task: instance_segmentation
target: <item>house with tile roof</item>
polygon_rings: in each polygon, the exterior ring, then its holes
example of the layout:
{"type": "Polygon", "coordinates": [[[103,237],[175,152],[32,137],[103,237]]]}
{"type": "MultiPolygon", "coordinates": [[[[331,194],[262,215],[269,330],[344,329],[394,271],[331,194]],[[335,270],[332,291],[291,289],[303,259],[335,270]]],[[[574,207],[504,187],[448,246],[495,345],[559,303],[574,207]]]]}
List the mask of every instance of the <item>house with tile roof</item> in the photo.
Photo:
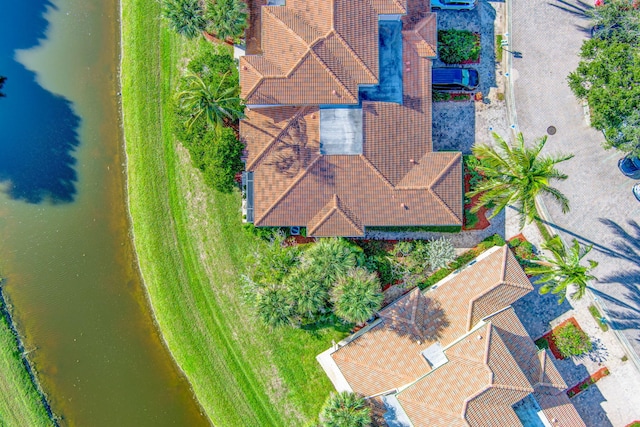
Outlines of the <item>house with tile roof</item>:
{"type": "Polygon", "coordinates": [[[567,386],[546,350],[538,350],[510,305],[534,288],[507,246],[490,249],[461,270],[453,273],[426,291],[415,289],[380,311],[377,319],[366,327],[317,357],[337,390],[354,392],[368,397],[383,410],[387,423],[392,426],[436,427],[475,426],[576,427],[585,425],[565,393],[567,386]]]}
{"type": "Polygon", "coordinates": [[[366,226],[463,225],[462,155],[458,152],[434,152],[432,144],[431,79],[432,59],[436,57],[436,18],[426,8],[429,3],[412,0],[288,0],[281,5],[261,6],[261,49],[239,59],[241,94],[247,105],[246,115],[240,124],[240,136],[246,147],[246,171],[244,175],[246,220],[257,226],[305,226],[309,236],[364,236],[366,226]]]}

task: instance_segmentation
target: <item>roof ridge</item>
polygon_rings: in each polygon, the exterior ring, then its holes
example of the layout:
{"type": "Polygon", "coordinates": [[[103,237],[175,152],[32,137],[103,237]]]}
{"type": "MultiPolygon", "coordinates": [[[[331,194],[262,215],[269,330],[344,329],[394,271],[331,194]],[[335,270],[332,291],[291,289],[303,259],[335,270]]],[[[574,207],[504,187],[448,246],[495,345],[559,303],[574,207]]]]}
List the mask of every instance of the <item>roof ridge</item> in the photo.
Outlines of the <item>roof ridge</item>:
{"type": "MultiPolygon", "coordinates": [[[[458,160],[462,155],[462,153],[460,152],[456,152],[455,154],[449,162],[444,166],[440,172],[431,182],[429,186],[430,189],[435,185],[440,182],[440,181],[444,176],[452,167],[454,162],[458,160]]],[[[436,154],[438,153],[431,152],[430,153],[426,153],[425,156],[426,158],[426,155],[431,155],[436,154]]]]}
{"type": "Polygon", "coordinates": [[[352,226],[353,227],[358,230],[362,230],[365,228],[363,227],[358,226],[354,220],[352,220],[346,210],[346,209],[343,208],[343,204],[346,206],[343,201],[339,197],[337,194],[334,194],[335,198],[336,207],[337,209],[343,216],[352,226]]]}
{"type": "Polygon", "coordinates": [[[301,182],[303,178],[307,175],[310,170],[323,156],[317,156],[308,166],[300,176],[295,179],[292,183],[272,204],[269,208],[267,208],[260,218],[259,220],[255,219],[254,224],[259,226],[259,222],[275,209],[275,208],[289,193],[295,186],[301,182]]]}
{"type": "MultiPolygon", "coordinates": [[[[308,47],[310,44],[306,42],[303,38],[288,25],[277,15],[271,10],[274,6],[267,6],[262,8],[262,11],[266,11],[270,16],[274,18],[283,25],[288,32],[292,34],[303,44],[308,47]]],[[[293,13],[294,15],[298,15],[294,11],[289,8],[284,8],[278,9],[293,13]]]]}
{"type": "Polygon", "coordinates": [[[245,169],[248,170],[254,166],[260,160],[267,154],[267,151],[270,151],[284,133],[288,130],[295,120],[296,120],[305,113],[310,108],[303,106],[297,110],[295,114],[272,140],[261,150],[253,161],[245,166],[245,169]]]}
{"type": "Polygon", "coordinates": [[[313,235],[315,231],[323,225],[329,218],[333,213],[337,211],[337,207],[333,205],[333,207],[329,209],[327,213],[311,228],[307,231],[309,235],[313,235]]]}
{"type": "MultiPolygon", "coordinates": [[[[346,86],[330,68],[320,57],[313,49],[313,46],[315,46],[324,40],[326,42],[326,37],[319,39],[309,47],[308,53],[303,58],[310,54],[314,59],[316,59],[323,68],[344,91],[349,94],[350,98],[354,101],[358,102],[358,99],[346,86]]],[[[298,67],[296,66],[294,69],[298,67]]]]}
{"type": "Polygon", "coordinates": [[[333,28],[331,32],[335,35],[340,42],[356,61],[361,67],[369,77],[378,82],[379,82],[379,77],[376,77],[372,71],[369,68],[355,52],[338,31],[333,28]]]}
{"type": "Polygon", "coordinates": [[[505,245],[505,250],[503,250],[504,255],[503,256],[501,266],[501,281],[502,283],[506,283],[507,266],[508,254],[509,250],[507,245],[505,245]]]}
{"type": "Polygon", "coordinates": [[[510,385],[500,384],[492,384],[491,387],[507,390],[515,391],[519,391],[531,393],[535,392],[535,390],[531,387],[523,387],[510,385]]]}
{"type": "Polygon", "coordinates": [[[501,283],[507,285],[518,288],[531,290],[528,286],[514,282],[510,281],[503,280],[501,283]]]}
{"type": "Polygon", "coordinates": [[[441,198],[438,194],[438,193],[433,190],[430,187],[426,190],[428,191],[435,196],[433,197],[449,212],[451,216],[457,220],[461,220],[463,218],[459,218],[453,211],[441,198]]]}
{"type": "Polygon", "coordinates": [[[363,160],[365,164],[369,166],[372,171],[385,183],[393,190],[396,190],[396,188],[373,164],[364,154],[360,154],[359,157],[363,160]]]}

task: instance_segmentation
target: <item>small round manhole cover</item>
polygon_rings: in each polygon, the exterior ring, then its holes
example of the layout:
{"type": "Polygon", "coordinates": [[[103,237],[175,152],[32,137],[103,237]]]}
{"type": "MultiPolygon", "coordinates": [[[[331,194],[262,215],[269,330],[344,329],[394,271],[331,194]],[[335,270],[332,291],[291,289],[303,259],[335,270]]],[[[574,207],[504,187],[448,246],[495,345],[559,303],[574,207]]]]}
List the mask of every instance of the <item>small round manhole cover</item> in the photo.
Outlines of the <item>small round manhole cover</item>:
{"type": "Polygon", "coordinates": [[[557,130],[555,126],[549,126],[547,129],[547,133],[550,135],[554,135],[555,134],[557,130]]]}

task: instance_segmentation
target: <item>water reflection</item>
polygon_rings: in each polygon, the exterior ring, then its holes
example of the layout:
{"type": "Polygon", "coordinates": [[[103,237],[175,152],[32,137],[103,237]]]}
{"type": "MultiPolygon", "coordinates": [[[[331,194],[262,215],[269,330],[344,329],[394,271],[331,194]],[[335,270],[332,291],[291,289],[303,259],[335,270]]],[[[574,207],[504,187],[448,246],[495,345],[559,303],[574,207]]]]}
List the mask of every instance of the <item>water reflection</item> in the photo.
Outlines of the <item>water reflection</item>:
{"type": "Polygon", "coordinates": [[[43,15],[47,9],[56,7],[48,0],[31,0],[24,2],[10,2],[4,5],[0,25],[0,75],[8,77],[3,90],[7,97],[0,99],[0,188],[12,198],[32,203],[50,202],[57,203],[73,201],[76,193],[77,174],[74,167],[76,160],[72,154],[79,143],[77,130],[81,120],[74,112],[71,103],[64,97],[51,93],[38,84],[35,74],[16,61],[15,50],[35,47],[44,36],[48,24],[43,15]]]}

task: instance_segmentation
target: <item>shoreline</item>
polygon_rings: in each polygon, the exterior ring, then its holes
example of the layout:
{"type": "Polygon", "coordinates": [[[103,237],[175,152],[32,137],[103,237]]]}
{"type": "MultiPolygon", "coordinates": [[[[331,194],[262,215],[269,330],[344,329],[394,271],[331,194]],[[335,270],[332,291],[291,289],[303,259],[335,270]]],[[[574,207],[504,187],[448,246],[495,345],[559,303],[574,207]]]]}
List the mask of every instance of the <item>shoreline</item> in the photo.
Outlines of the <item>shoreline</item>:
{"type": "Polygon", "coordinates": [[[58,420],[62,418],[57,415],[53,411],[49,402],[47,395],[44,391],[37,377],[37,371],[33,368],[25,350],[25,348],[10,311],[10,307],[4,294],[3,286],[6,279],[0,278],[0,321],[5,320],[16,345],[17,350],[20,355],[19,359],[37,394],[39,402],[43,407],[49,419],[53,426],[58,427],[59,425],[58,420]]]}
{"type": "MultiPolygon", "coordinates": [[[[131,211],[131,198],[129,188],[129,157],[127,151],[127,142],[125,128],[125,116],[122,93],[123,66],[124,50],[124,33],[123,2],[127,0],[118,0],[118,30],[119,52],[116,72],[117,76],[117,88],[119,120],[119,128],[121,133],[122,143],[121,149],[124,162],[124,182],[125,204],[127,215],[128,231],[133,251],[133,262],[136,270],[139,275],[145,302],[152,321],[154,330],[163,346],[170,358],[172,363],[186,383],[193,399],[197,404],[201,414],[207,414],[195,391],[192,384],[183,368],[178,362],[172,352],[159,324],[156,314],[156,309],[152,301],[139,258],[131,211]]],[[[210,424],[213,425],[212,421],[209,419],[210,424]]]]}

